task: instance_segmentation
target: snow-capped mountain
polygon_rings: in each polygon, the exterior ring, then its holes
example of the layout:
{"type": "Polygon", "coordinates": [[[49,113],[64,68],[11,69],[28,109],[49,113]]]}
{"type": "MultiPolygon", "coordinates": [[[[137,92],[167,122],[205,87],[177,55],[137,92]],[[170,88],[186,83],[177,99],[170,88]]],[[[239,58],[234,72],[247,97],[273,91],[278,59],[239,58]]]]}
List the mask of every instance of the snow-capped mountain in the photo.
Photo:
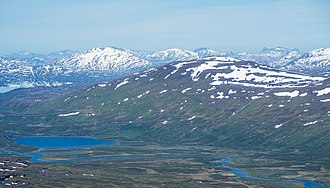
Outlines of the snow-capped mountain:
{"type": "Polygon", "coordinates": [[[264,48],[258,53],[251,53],[245,52],[237,53],[236,56],[242,59],[250,61],[254,61],[260,63],[266,64],[271,63],[280,59],[293,52],[294,53],[300,54],[300,51],[297,49],[290,49],[281,47],[277,47],[275,48],[264,48]]]}
{"type": "Polygon", "coordinates": [[[27,64],[26,62],[22,62],[17,60],[13,60],[1,57],[0,58],[0,85],[6,85],[19,83],[24,84],[29,83],[31,82],[33,78],[32,71],[32,67],[27,64]]]}
{"type": "Polygon", "coordinates": [[[116,73],[124,72],[137,71],[146,68],[150,66],[150,62],[147,61],[136,56],[132,51],[113,47],[107,47],[105,48],[94,48],[80,54],[78,54],[59,63],[65,67],[73,71],[89,71],[118,72],[116,73]]]}
{"type": "Polygon", "coordinates": [[[47,54],[40,54],[23,51],[8,55],[0,57],[0,86],[9,86],[16,87],[25,86],[23,87],[32,86],[45,86],[60,85],[65,82],[65,78],[61,76],[64,72],[65,68],[61,66],[56,65],[55,63],[63,60],[77,53],[69,50],[63,50],[65,51],[54,52],[47,54]]]}
{"type": "Polygon", "coordinates": [[[314,50],[306,53],[302,52],[297,49],[291,49],[280,47],[274,48],[265,48],[259,53],[250,53],[244,52],[238,53],[231,57],[236,57],[244,60],[248,60],[253,61],[269,66],[285,70],[289,70],[314,74],[325,73],[330,71],[330,63],[329,65],[330,57],[329,52],[330,48],[323,48],[314,50]]]}
{"type": "Polygon", "coordinates": [[[330,48],[323,48],[315,50],[302,54],[295,54],[291,56],[290,55],[292,54],[288,54],[286,57],[279,59],[281,60],[276,61],[277,64],[281,64],[285,66],[285,68],[292,70],[301,70],[322,71],[330,71],[330,48]]]}
{"type": "Polygon", "coordinates": [[[204,57],[217,56],[230,57],[245,60],[252,61],[272,67],[285,70],[291,70],[300,72],[311,73],[330,72],[330,66],[329,64],[330,58],[329,52],[330,48],[323,48],[304,53],[296,49],[291,49],[279,47],[273,48],[265,48],[259,53],[254,53],[242,52],[238,53],[228,52],[221,52],[207,48],[200,48],[193,51],[175,48],[171,49],[153,52],[139,51],[140,52],[113,47],[106,47],[104,48],[94,48],[87,51],[78,53],[68,50],[46,54],[39,54],[27,52],[21,52],[0,58],[0,72],[1,70],[0,83],[1,86],[26,84],[35,85],[57,85],[68,82],[73,83],[93,83],[105,80],[114,79],[147,69],[153,67],[158,67],[173,61],[187,61],[193,59],[200,59],[204,57]]]}
{"type": "Polygon", "coordinates": [[[279,59],[276,59],[272,61],[266,62],[265,63],[270,66],[278,68],[285,68],[283,67],[291,64],[294,64],[294,62],[300,59],[303,55],[304,54],[298,51],[292,51],[290,52],[289,52],[284,56],[279,59]]]}
{"type": "Polygon", "coordinates": [[[197,48],[199,49],[195,49],[194,52],[197,53],[199,58],[213,56],[224,56],[226,55],[222,53],[211,49],[209,48],[197,48]]]}
{"type": "Polygon", "coordinates": [[[175,61],[183,61],[188,60],[195,59],[199,58],[199,55],[195,52],[187,50],[185,50],[177,48],[173,48],[171,49],[170,49],[159,51],[141,54],[141,58],[148,60],[148,61],[160,64],[163,64],[175,61]]]}
{"type": "Polygon", "coordinates": [[[8,55],[7,55],[2,58],[24,62],[28,63],[29,65],[34,66],[49,64],[53,64],[55,62],[61,61],[70,57],[76,53],[76,52],[69,50],[64,50],[62,51],[53,52],[46,54],[41,54],[24,51],[22,51],[8,55]]]}
{"type": "Polygon", "coordinates": [[[47,85],[60,85],[64,83],[80,83],[84,84],[95,83],[104,80],[113,79],[146,69],[151,66],[151,63],[136,56],[132,51],[113,47],[107,47],[105,48],[94,48],[82,53],[71,53],[71,51],[66,51],[56,52],[44,55],[38,55],[26,52],[21,52],[15,57],[2,57],[0,60],[0,69],[1,73],[0,80],[0,85],[4,86],[11,85],[18,85],[27,84],[36,86],[47,85]],[[39,59],[40,61],[36,63],[35,59],[39,59]]]}

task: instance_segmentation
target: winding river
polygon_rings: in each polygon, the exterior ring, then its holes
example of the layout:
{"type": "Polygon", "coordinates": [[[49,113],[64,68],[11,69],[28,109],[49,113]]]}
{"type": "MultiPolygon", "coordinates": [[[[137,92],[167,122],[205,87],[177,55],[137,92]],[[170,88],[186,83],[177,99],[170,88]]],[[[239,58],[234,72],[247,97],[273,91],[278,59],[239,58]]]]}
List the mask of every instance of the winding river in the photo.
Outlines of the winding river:
{"type": "Polygon", "coordinates": [[[228,157],[223,157],[219,160],[213,161],[212,162],[220,165],[223,167],[230,169],[230,172],[234,174],[236,177],[241,178],[253,180],[270,181],[288,181],[300,183],[303,183],[306,188],[325,188],[325,185],[316,182],[311,180],[290,179],[282,178],[264,178],[249,176],[245,170],[238,168],[232,167],[233,164],[228,157]]]}

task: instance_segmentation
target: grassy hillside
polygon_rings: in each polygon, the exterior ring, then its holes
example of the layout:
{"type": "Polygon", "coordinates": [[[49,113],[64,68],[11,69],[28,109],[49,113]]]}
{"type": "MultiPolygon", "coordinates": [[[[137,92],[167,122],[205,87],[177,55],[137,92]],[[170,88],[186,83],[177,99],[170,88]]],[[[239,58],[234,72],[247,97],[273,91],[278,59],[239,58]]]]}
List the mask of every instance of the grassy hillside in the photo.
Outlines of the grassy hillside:
{"type": "MultiPolygon", "coordinates": [[[[236,148],[307,150],[314,150],[326,153],[330,151],[330,107],[329,102],[325,102],[330,94],[318,95],[317,91],[323,90],[330,86],[328,79],[322,83],[312,83],[307,86],[301,86],[301,80],[296,86],[284,87],[252,87],[244,85],[248,81],[243,80],[244,84],[232,84],[232,79],[225,80],[223,84],[215,86],[211,84],[214,80],[214,76],[221,71],[230,74],[230,69],[214,69],[202,72],[198,80],[191,79],[193,72],[188,70],[195,67],[190,64],[183,68],[177,66],[180,62],[176,62],[163,67],[136,74],[130,77],[99,84],[52,100],[20,102],[13,100],[8,100],[1,102],[0,118],[1,130],[10,129],[22,134],[71,135],[86,135],[105,138],[138,139],[146,141],[154,141],[169,144],[191,144],[195,143],[236,148]],[[298,96],[279,96],[284,92],[293,93],[298,92],[298,96]]],[[[259,66],[250,62],[242,62],[237,69],[244,69],[246,65],[259,66]]],[[[254,83],[259,84],[252,80],[248,84],[254,83]]]]}

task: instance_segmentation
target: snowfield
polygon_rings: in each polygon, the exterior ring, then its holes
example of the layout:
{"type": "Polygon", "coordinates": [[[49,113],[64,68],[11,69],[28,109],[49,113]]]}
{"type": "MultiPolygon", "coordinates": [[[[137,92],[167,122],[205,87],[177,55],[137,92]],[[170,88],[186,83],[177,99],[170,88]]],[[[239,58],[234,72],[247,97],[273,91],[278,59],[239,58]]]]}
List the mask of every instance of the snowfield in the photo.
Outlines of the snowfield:
{"type": "MultiPolygon", "coordinates": [[[[238,59],[226,57],[209,57],[198,60],[194,60],[185,62],[174,63],[170,64],[175,68],[172,72],[163,79],[167,79],[171,75],[179,73],[183,75],[189,74],[192,80],[196,82],[202,79],[206,79],[211,78],[210,85],[216,86],[220,85],[231,84],[250,87],[271,88],[305,87],[312,83],[317,83],[326,79],[322,77],[315,77],[278,70],[270,68],[251,62],[246,62],[238,59]]],[[[287,95],[294,98],[300,92],[296,91],[292,93],[284,93],[281,95],[287,95]]]]}

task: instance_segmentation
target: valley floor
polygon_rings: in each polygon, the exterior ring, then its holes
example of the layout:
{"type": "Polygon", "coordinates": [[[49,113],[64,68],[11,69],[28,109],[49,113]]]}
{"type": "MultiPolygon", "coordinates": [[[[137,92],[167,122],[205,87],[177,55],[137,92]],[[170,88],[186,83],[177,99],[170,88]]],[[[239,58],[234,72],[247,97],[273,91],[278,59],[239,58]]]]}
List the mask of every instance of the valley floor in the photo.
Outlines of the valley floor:
{"type": "Polygon", "coordinates": [[[275,187],[304,187],[303,183],[288,181],[284,179],[312,180],[329,186],[330,182],[329,158],[324,157],[317,159],[295,152],[282,153],[277,151],[261,152],[245,151],[193,145],[187,146],[163,146],[142,142],[122,141],[119,145],[108,147],[99,147],[85,148],[73,151],[69,150],[50,150],[40,151],[43,155],[42,160],[49,160],[49,162],[30,162],[27,156],[0,154],[0,177],[3,184],[27,187],[140,187],[275,187]],[[223,160],[230,162],[229,166],[245,170],[251,177],[268,178],[284,178],[280,181],[268,181],[238,177],[228,166],[213,162],[223,160]]]}

